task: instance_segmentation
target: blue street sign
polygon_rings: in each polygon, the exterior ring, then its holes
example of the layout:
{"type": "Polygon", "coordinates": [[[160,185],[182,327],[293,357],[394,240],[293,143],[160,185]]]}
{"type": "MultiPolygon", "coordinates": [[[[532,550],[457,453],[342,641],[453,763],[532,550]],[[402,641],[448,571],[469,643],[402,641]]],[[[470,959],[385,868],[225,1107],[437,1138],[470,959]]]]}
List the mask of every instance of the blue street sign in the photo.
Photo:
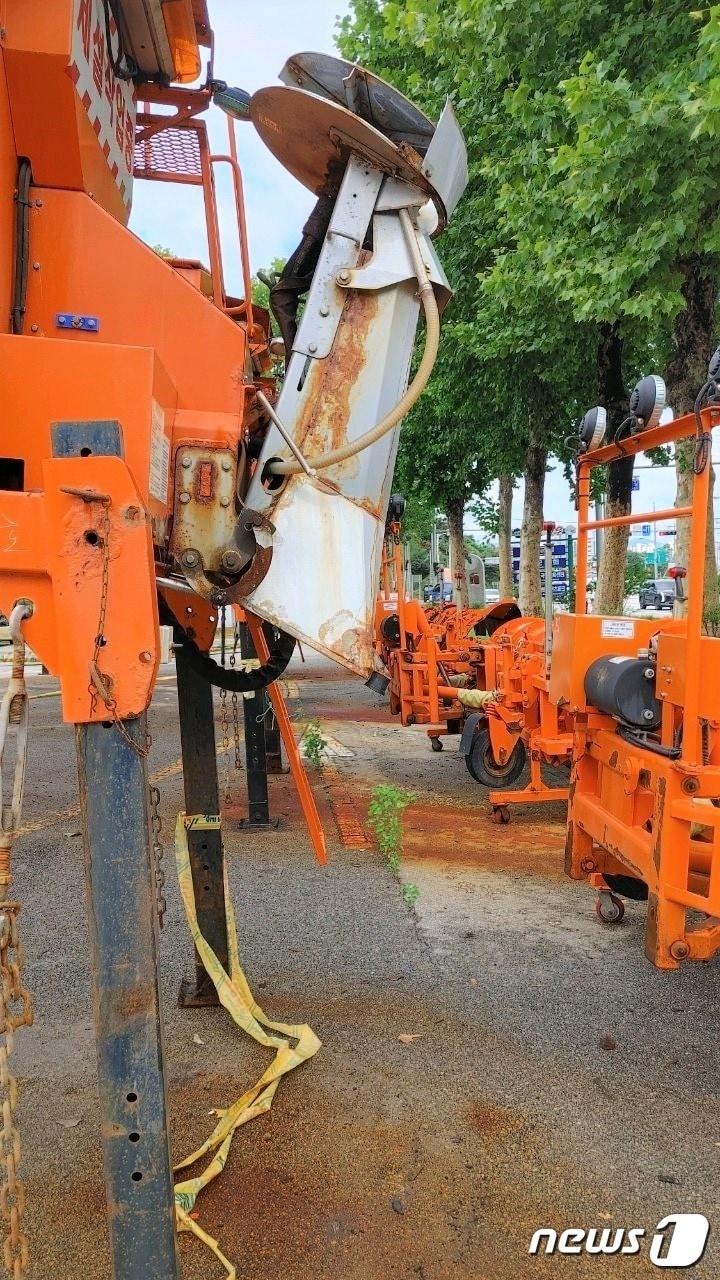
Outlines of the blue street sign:
{"type": "Polygon", "coordinates": [[[651,525],[648,523],[641,525],[641,531],[643,536],[649,537],[651,533],[651,525]]]}
{"type": "Polygon", "coordinates": [[[632,491],[640,491],[640,477],[632,477],[632,491]]]}

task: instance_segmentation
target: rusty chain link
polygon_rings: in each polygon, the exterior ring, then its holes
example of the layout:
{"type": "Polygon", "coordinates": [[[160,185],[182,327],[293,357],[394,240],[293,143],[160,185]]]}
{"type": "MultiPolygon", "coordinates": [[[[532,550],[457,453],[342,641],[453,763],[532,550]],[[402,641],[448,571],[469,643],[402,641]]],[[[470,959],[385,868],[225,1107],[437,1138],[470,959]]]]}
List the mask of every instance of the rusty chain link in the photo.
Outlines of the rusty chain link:
{"type": "MultiPolygon", "coordinates": [[[[233,691],[231,700],[234,744],[234,765],[236,772],[242,768],[240,727],[239,718],[239,701],[237,692],[233,691]]],[[[236,668],[237,652],[240,636],[239,628],[236,623],[234,630],[234,642],[229,661],[230,668],[236,668]]]]}
{"type": "Polygon", "coordinates": [[[158,921],[160,929],[164,928],[165,915],[167,910],[167,903],[164,893],[166,879],[163,861],[165,852],[161,837],[162,829],[162,818],[160,812],[160,791],[157,785],[151,784],[149,788],[150,812],[150,820],[152,839],[152,853],[153,865],[156,888],[156,900],[158,921]]]}
{"type": "MultiPolygon", "coordinates": [[[[232,801],[230,783],[229,760],[230,741],[229,732],[229,720],[227,702],[227,690],[220,689],[221,748],[223,767],[223,790],[224,798],[223,803],[226,808],[230,806],[232,801]]],[[[221,606],[221,664],[224,668],[226,664],[226,624],[224,607],[221,606]]]]}
{"type": "Polygon", "coordinates": [[[10,900],[9,892],[12,881],[12,848],[21,819],[27,753],[29,704],[24,672],[25,644],[21,628],[22,620],[32,614],[31,602],[19,601],[11,612],[10,623],[13,646],[12,674],[0,708],[0,1104],[2,1118],[0,1132],[0,1168],[4,1174],[0,1187],[0,1211],[8,1226],[2,1249],[6,1272],[16,1280],[26,1273],[29,1265],[29,1245],[23,1230],[24,1186],[17,1176],[21,1157],[20,1135],[15,1122],[18,1088],[10,1064],[14,1043],[14,1031],[33,1024],[32,999],[23,982],[24,954],[18,927],[19,902],[10,900]],[[12,799],[5,804],[2,788],[2,768],[10,725],[15,729],[15,763],[12,799]]]}
{"type": "Polygon", "coordinates": [[[105,629],[109,587],[110,545],[111,540],[110,497],[106,495],[94,495],[89,501],[100,506],[102,514],[98,524],[98,534],[102,550],[101,584],[99,613],[92,660],[90,664],[90,677],[89,690],[91,698],[91,717],[96,716],[98,696],[111,715],[115,728],[132,751],[143,759],[149,755],[151,744],[150,734],[146,734],[145,744],[136,743],[118,714],[116,699],[112,695],[110,678],[99,670],[100,653],[106,642],[105,629]]]}

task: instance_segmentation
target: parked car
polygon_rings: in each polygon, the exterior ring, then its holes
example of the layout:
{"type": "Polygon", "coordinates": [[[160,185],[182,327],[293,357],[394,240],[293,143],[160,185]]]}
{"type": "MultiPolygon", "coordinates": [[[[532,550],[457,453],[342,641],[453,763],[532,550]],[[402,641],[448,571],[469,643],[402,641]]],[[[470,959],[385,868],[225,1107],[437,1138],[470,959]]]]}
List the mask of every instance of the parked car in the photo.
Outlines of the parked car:
{"type": "Polygon", "coordinates": [[[675,580],[668,578],[649,581],[643,584],[639,591],[639,608],[644,609],[648,608],[672,610],[676,597],[675,580]]]}
{"type": "MultiPolygon", "coordinates": [[[[440,587],[437,583],[432,586],[426,586],[424,590],[424,598],[426,602],[436,606],[440,604],[440,587]]],[[[452,603],[453,597],[453,584],[450,582],[443,582],[442,591],[443,604],[452,603]]]]}

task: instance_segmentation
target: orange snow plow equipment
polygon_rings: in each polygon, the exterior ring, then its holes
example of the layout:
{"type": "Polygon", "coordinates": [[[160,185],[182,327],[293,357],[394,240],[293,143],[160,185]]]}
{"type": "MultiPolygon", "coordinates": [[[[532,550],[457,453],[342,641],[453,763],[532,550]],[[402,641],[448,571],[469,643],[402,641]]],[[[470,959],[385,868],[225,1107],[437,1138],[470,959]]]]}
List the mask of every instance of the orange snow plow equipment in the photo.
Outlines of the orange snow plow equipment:
{"type": "Polygon", "coordinates": [[[547,785],[542,775],[542,765],[568,766],[572,745],[572,729],[567,714],[550,703],[547,661],[547,621],[522,617],[515,599],[507,598],[481,608],[461,608],[455,604],[429,610],[406,594],[399,520],[391,519],[387,528],[380,594],[376,606],[376,649],[389,674],[390,711],[400,715],[403,724],[425,724],[434,750],[441,750],[444,734],[460,734],[460,751],[473,778],[488,789],[495,821],[509,820],[508,805],[567,799],[567,786],[547,785]],[[512,788],[530,760],[529,785],[512,788]]]}
{"type": "Polygon", "coordinates": [[[704,573],[710,475],[712,434],[720,422],[716,379],[720,362],[716,353],[694,412],[659,426],[654,406],[664,391],[659,379],[643,379],[633,396],[650,395],[646,409],[621,427],[611,443],[580,453],[577,466],[578,530],[576,614],[556,617],[550,688],[550,702],[570,715],[575,723],[565,871],[573,878],[587,878],[599,892],[598,915],[609,924],[623,917],[623,897],[648,900],[644,952],[657,968],[674,969],[685,959],[706,960],[720,948],[720,690],[712,675],[720,661],[720,639],[704,633],[704,573]],[[694,440],[692,500],[689,505],[672,509],[673,517],[691,522],[686,617],[669,620],[586,615],[588,535],[597,528],[666,520],[668,512],[659,511],[595,520],[590,519],[590,478],[592,469],[658,446],[694,440]]]}

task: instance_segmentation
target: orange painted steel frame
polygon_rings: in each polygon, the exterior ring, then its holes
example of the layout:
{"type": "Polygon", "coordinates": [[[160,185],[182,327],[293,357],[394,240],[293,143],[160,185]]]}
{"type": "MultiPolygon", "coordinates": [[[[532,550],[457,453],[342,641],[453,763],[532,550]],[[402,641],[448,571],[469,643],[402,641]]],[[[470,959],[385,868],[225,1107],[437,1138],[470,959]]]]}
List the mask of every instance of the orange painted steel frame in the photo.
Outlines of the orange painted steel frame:
{"type": "Polygon", "coordinates": [[[375,628],[377,652],[391,673],[390,708],[406,724],[427,724],[430,738],[438,738],[445,732],[460,732],[469,710],[458,701],[457,691],[449,682],[451,676],[464,675],[467,687],[499,692],[499,699],[484,709],[493,755],[500,765],[508,760],[521,736],[530,754],[531,779],[528,788],[489,792],[490,803],[497,809],[508,804],[568,799],[567,787],[548,787],[541,775],[541,762],[558,765],[567,761],[572,749],[572,731],[565,714],[550,703],[545,668],[545,635],[543,619],[514,618],[500,625],[489,639],[473,637],[470,630],[491,616],[494,607],[462,610],[453,604],[426,611],[417,600],[406,600],[399,526],[389,526],[382,566],[382,585],[376,608],[375,628]],[[397,613],[400,636],[399,646],[392,646],[382,633],[383,620],[397,613]]]}
{"type": "MultiPolygon", "coordinates": [[[[383,557],[381,590],[376,606],[375,626],[376,648],[390,675],[390,706],[393,714],[399,714],[404,725],[426,724],[431,738],[449,732],[458,732],[464,714],[454,689],[448,683],[447,672],[471,674],[469,649],[440,648],[439,639],[444,633],[443,628],[434,629],[426,611],[416,599],[407,599],[404,586],[404,570],[399,525],[393,523],[388,530],[383,557]],[[399,645],[389,643],[382,630],[382,623],[393,614],[398,615],[399,645]]],[[[457,613],[453,605],[451,612],[455,620],[457,613]]]]}
{"type": "Polygon", "coordinates": [[[488,798],[496,813],[511,804],[565,801],[570,791],[564,786],[549,786],[542,777],[542,763],[557,767],[569,762],[573,744],[572,725],[565,711],[552,704],[549,698],[549,678],[546,671],[545,622],[540,618],[518,618],[505,623],[485,644],[485,667],[487,687],[497,689],[498,699],[486,707],[487,727],[494,758],[501,766],[510,758],[519,739],[525,744],[530,762],[530,783],[522,788],[489,791],[488,798]]]}
{"type": "MultiPolygon", "coordinates": [[[[281,685],[276,681],[267,687],[273,710],[279,726],[294,783],[299,797],[317,861],[321,865],[327,865],[327,853],[325,837],[314,797],[295,737],[281,685]]],[[[267,662],[270,656],[261,620],[257,616],[236,607],[234,611],[238,621],[246,620],[256,653],[261,663],[267,662]]]]}
{"type": "MultiPolygon", "coordinates": [[[[572,878],[588,877],[602,889],[605,875],[632,876],[646,883],[649,895],[645,942],[646,955],[658,968],[675,969],[684,958],[706,960],[720,948],[720,742],[720,701],[716,682],[702,681],[702,672],[717,671],[720,660],[720,640],[702,635],[705,547],[708,530],[709,462],[694,475],[692,505],[672,511],[676,517],[691,519],[687,620],[625,623],[626,637],[602,635],[618,630],[617,621],[586,617],[588,536],[597,525],[589,517],[590,473],[594,467],[696,434],[696,420],[693,414],[582,456],[578,465],[579,536],[578,541],[576,615],[559,618],[550,697],[577,715],[565,868],[572,878]],[[674,756],[660,754],[619,733],[616,721],[586,705],[583,684],[584,673],[599,654],[634,654],[650,645],[656,654],[656,695],[663,707],[658,747],[674,756]],[[706,921],[694,928],[687,920],[687,910],[701,913],[706,921]]],[[[702,429],[709,437],[720,421],[720,409],[711,406],[702,411],[702,429]]],[[[616,518],[615,525],[666,519],[664,511],[616,518]]]]}
{"type": "MultiPolygon", "coordinates": [[[[0,291],[0,368],[3,456],[19,468],[20,480],[3,493],[0,527],[0,609],[8,615],[16,598],[31,598],[36,608],[24,628],[31,648],[61,681],[64,720],[84,724],[106,717],[107,707],[88,692],[88,667],[97,633],[104,566],[110,575],[104,643],[98,663],[120,719],[140,714],[149,704],[158,664],[159,646],[154,560],[164,561],[171,524],[178,448],[193,443],[238,453],[257,417],[253,386],[268,370],[267,329],[250,304],[225,297],[212,169],[204,125],[193,117],[210,103],[208,91],[145,86],[142,96],[174,105],[181,123],[196,136],[201,162],[198,181],[205,194],[211,260],[213,302],[128,231],[100,139],[90,125],[68,71],[73,33],[74,0],[26,0],[9,6],[0,59],[0,291]],[[32,165],[28,219],[29,257],[23,333],[10,332],[16,182],[21,155],[32,165]],[[122,457],[53,458],[53,424],[115,423],[121,437],[122,457]],[[58,326],[61,315],[96,317],[97,329],[58,326]]],[[[214,157],[232,166],[246,291],[250,285],[240,174],[232,137],[229,157],[214,157]]],[[[160,128],[160,120],[147,116],[144,123],[160,128]]]]}

